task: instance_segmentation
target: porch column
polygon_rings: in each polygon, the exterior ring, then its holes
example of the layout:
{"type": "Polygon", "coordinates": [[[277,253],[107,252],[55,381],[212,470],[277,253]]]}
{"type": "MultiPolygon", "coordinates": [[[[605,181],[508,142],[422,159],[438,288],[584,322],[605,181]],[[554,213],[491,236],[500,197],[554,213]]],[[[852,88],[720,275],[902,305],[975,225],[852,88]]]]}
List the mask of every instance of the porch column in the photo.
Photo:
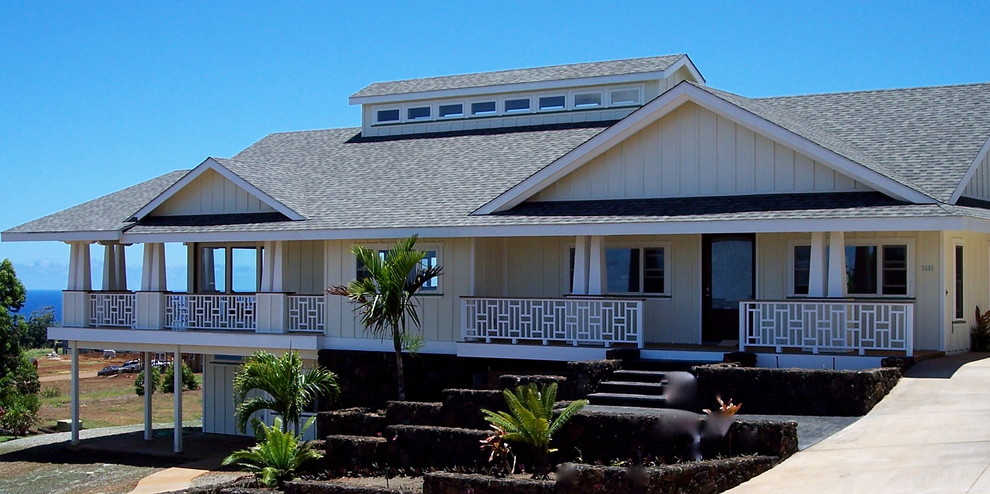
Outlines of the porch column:
{"type": "Polygon", "coordinates": [[[588,286],[588,236],[576,236],[574,264],[573,281],[571,289],[573,294],[587,294],[588,286]]]}
{"type": "Polygon", "coordinates": [[[808,292],[809,297],[824,297],[826,292],[826,285],[825,256],[826,251],[825,244],[825,232],[812,232],[812,239],[810,257],[809,285],[808,292]]]}
{"type": "Polygon", "coordinates": [[[602,295],[605,284],[605,265],[604,244],[603,237],[595,235],[590,237],[588,281],[588,295],[602,295]]]}
{"type": "Polygon", "coordinates": [[[71,444],[75,445],[79,443],[80,418],[79,415],[79,350],[77,341],[71,341],[71,360],[70,391],[71,409],[70,413],[71,427],[71,444]]]}
{"type": "Polygon", "coordinates": [[[103,279],[102,289],[105,291],[115,291],[126,290],[126,264],[124,250],[124,246],[114,242],[100,242],[104,247],[104,256],[103,279]]]}
{"type": "Polygon", "coordinates": [[[167,290],[166,275],[166,268],[164,244],[160,243],[146,243],[144,247],[143,254],[142,275],[140,291],[136,293],[136,307],[137,311],[135,328],[140,329],[164,329],[166,299],[165,294],[167,290]]]}
{"type": "Polygon", "coordinates": [[[87,327],[90,323],[90,316],[91,306],[88,292],[92,290],[89,242],[69,242],[70,250],[69,270],[66,290],[62,293],[62,324],[67,327],[87,327]]]}
{"type": "Polygon", "coordinates": [[[257,332],[284,333],[288,328],[288,294],[284,293],[283,277],[287,251],[285,241],[270,241],[264,243],[264,252],[261,270],[261,289],[256,295],[257,311],[256,309],[257,332]]]}
{"type": "Polygon", "coordinates": [[[142,355],[144,378],[144,441],[152,441],[152,388],[151,378],[152,376],[151,353],[146,351],[142,355]]]}
{"type": "Polygon", "coordinates": [[[846,280],[845,249],[844,232],[831,232],[829,239],[828,289],[827,296],[840,298],[845,296],[846,280]]]}
{"type": "Polygon", "coordinates": [[[178,345],[174,350],[173,369],[174,378],[173,381],[174,429],[174,452],[178,453],[182,453],[182,366],[181,349],[178,345]]]}

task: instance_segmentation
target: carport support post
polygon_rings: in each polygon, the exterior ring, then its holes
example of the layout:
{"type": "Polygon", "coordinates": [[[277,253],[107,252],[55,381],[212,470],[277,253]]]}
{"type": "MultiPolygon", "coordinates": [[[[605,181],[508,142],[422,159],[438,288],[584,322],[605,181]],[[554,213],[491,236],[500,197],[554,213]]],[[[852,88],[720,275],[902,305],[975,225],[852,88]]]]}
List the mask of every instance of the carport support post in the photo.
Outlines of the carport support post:
{"type": "Polygon", "coordinates": [[[79,356],[78,341],[71,341],[71,371],[70,380],[71,410],[70,414],[71,422],[71,444],[75,445],[79,443],[79,431],[80,427],[79,410],[79,356]]]}
{"type": "Polygon", "coordinates": [[[177,346],[174,353],[173,366],[173,372],[174,376],[173,383],[174,423],[174,452],[178,453],[182,453],[182,360],[180,347],[177,346]]]}
{"type": "Polygon", "coordinates": [[[144,441],[152,441],[152,396],[153,392],[152,385],[152,377],[151,352],[143,352],[144,391],[144,441]]]}

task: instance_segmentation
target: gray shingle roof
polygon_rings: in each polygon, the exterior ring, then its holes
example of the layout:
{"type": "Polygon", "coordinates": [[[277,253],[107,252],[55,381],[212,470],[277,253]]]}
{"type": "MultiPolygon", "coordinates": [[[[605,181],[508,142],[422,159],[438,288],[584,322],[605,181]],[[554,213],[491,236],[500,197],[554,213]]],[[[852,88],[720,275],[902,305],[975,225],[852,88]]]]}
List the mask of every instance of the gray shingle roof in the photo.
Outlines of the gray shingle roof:
{"type": "Polygon", "coordinates": [[[982,146],[990,137],[990,83],[856,92],[770,98],[755,100],[767,106],[800,118],[846,142],[940,201],[948,201],[982,146]]]}
{"type": "Polygon", "coordinates": [[[11,233],[39,233],[85,231],[118,231],[134,223],[126,222],[132,215],[185,175],[189,170],[181,170],[172,172],[87,202],[6,230],[11,233]]]}
{"type": "Polygon", "coordinates": [[[446,76],[373,83],[355,93],[351,97],[361,97],[404,94],[431,91],[493,86],[497,85],[540,82],[556,80],[620,75],[661,71],[666,69],[687,55],[677,54],[663,56],[573,64],[446,76]]]}

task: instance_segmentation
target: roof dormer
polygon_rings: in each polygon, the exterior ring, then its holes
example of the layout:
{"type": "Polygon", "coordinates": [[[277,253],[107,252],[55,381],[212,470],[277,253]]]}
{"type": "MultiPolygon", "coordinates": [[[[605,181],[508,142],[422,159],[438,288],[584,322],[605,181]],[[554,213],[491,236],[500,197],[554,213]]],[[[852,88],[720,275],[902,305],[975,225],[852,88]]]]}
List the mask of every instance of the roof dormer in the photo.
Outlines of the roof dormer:
{"type": "Polygon", "coordinates": [[[350,104],[362,104],[363,136],[386,136],[576,122],[619,120],[684,79],[703,84],[704,80],[686,54],[655,57],[587,63],[385,82],[372,84],[350,96],[350,104]]]}

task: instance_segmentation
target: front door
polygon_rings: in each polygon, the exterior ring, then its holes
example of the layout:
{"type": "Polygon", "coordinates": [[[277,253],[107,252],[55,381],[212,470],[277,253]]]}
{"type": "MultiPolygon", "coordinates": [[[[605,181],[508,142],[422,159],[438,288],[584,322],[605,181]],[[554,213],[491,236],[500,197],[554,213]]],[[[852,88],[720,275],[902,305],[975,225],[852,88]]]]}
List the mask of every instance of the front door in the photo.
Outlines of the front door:
{"type": "Polygon", "coordinates": [[[702,283],[702,338],[705,343],[716,343],[726,340],[738,340],[739,330],[739,301],[753,299],[755,294],[755,234],[720,234],[703,236],[702,283]]]}

